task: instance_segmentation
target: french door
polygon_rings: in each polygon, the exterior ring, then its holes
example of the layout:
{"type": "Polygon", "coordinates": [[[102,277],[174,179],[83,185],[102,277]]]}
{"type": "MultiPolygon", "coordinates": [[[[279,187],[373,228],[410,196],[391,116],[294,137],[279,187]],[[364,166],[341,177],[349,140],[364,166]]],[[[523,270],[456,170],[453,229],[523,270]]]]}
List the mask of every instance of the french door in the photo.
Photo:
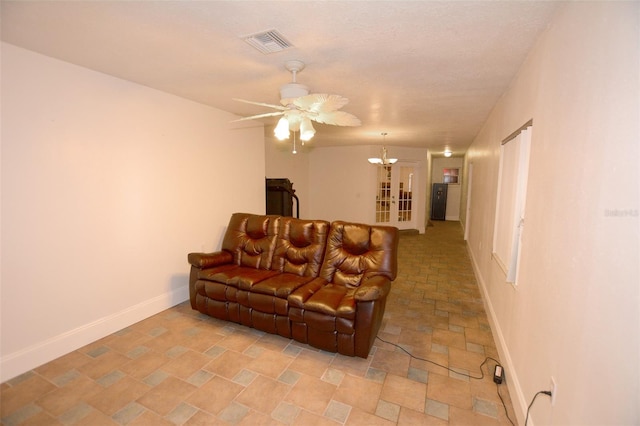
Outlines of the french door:
{"type": "Polygon", "coordinates": [[[376,223],[394,226],[400,229],[416,229],[416,224],[415,203],[413,199],[413,186],[416,181],[416,175],[414,166],[409,164],[396,164],[392,165],[378,166],[377,183],[376,203],[375,207],[376,223]]]}

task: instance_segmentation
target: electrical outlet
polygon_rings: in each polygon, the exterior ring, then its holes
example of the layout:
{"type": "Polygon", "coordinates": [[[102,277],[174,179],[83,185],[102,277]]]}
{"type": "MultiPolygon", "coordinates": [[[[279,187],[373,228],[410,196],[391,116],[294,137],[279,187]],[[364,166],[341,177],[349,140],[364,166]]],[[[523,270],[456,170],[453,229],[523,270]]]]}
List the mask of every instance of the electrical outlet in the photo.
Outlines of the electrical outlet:
{"type": "Polygon", "coordinates": [[[551,375],[550,381],[551,401],[551,406],[555,406],[556,399],[557,395],[557,385],[554,377],[552,376],[551,375]]]}

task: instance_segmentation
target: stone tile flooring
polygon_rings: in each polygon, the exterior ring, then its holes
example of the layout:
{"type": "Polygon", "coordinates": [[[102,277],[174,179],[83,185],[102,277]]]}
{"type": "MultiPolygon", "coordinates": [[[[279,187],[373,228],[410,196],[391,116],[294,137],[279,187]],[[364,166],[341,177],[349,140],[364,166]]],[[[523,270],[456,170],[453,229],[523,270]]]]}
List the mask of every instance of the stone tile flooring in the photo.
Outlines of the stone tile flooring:
{"type": "MultiPolygon", "coordinates": [[[[377,339],[368,359],[353,358],[317,350],[291,340],[206,317],[192,310],[187,301],[6,382],[1,385],[1,425],[298,425],[510,425],[492,379],[494,361],[490,360],[483,366],[484,379],[473,379],[466,375],[480,377],[480,366],[487,357],[499,359],[458,222],[434,222],[424,235],[402,233],[399,251],[399,276],[393,284],[379,337],[389,344],[377,339]]],[[[511,419],[515,419],[507,386],[499,386],[511,419]]]]}

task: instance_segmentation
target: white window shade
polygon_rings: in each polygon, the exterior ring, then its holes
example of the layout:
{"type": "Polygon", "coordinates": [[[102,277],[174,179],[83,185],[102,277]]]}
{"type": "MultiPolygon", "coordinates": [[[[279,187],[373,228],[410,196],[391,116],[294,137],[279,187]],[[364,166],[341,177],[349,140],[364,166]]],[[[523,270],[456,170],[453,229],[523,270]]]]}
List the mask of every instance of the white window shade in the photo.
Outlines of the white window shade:
{"type": "Polygon", "coordinates": [[[494,256],[506,273],[506,281],[512,283],[516,282],[520,253],[521,239],[524,222],[525,205],[531,134],[531,126],[529,125],[517,133],[515,137],[509,138],[502,143],[498,184],[498,192],[494,232],[493,250],[494,256]]]}

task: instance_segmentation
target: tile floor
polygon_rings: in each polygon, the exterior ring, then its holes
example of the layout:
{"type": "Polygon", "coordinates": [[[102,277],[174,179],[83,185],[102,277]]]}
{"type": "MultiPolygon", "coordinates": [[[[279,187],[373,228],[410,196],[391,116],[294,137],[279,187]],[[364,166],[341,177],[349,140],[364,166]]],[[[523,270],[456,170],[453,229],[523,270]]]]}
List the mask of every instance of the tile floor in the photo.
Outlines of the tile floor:
{"type": "MultiPolygon", "coordinates": [[[[1,421],[2,425],[300,425],[510,425],[492,379],[494,361],[486,362],[483,379],[471,379],[463,374],[480,376],[479,365],[488,357],[499,359],[458,222],[434,222],[424,235],[403,234],[400,241],[398,278],[393,284],[379,338],[398,345],[416,356],[457,370],[453,372],[426,361],[412,358],[396,346],[377,340],[368,359],[353,358],[317,350],[291,340],[206,317],[190,309],[188,302],[183,303],[6,382],[1,385],[1,421]]],[[[511,418],[515,420],[507,387],[504,383],[499,389],[511,418]]]]}

